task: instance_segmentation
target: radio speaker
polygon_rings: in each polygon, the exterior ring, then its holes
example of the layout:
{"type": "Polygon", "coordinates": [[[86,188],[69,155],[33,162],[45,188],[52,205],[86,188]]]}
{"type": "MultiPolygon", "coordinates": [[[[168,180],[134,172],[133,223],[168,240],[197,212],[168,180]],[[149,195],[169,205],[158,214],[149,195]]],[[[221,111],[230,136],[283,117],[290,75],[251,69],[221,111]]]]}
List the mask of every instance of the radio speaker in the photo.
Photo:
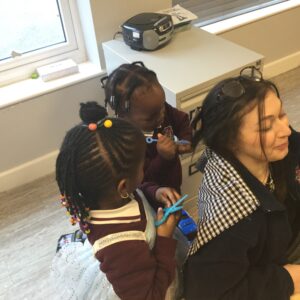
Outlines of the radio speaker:
{"type": "Polygon", "coordinates": [[[143,44],[144,48],[148,50],[152,50],[156,49],[159,45],[159,37],[157,33],[155,31],[151,30],[148,30],[143,32],[143,44]]]}

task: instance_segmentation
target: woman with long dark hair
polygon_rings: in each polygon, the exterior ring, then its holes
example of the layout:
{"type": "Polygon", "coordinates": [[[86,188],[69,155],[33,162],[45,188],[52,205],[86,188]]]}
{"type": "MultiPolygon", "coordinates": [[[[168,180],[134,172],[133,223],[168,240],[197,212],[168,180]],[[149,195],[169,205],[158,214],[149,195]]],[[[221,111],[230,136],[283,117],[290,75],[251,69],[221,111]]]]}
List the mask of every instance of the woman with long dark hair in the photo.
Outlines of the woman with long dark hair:
{"type": "Polygon", "coordinates": [[[223,299],[234,300],[277,299],[281,300],[289,299],[292,294],[300,293],[300,265],[288,260],[288,250],[299,235],[300,223],[300,177],[299,173],[300,153],[300,134],[293,130],[284,111],[277,87],[271,82],[263,79],[262,74],[254,67],[248,67],[241,71],[240,76],[224,80],[216,85],[206,97],[201,108],[192,123],[194,128],[193,144],[194,148],[202,141],[207,146],[197,166],[204,174],[199,193],[199,216],[197,236],[190,249],[184,272],[185,282],[185,298],[201,300],[223,299]]]}

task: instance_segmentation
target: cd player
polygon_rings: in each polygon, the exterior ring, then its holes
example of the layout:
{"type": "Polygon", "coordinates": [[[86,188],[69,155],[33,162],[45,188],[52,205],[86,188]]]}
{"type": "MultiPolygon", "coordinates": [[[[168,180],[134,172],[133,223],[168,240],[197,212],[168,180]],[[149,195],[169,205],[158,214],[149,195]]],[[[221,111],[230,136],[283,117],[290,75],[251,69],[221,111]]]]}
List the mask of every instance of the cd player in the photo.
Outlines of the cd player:
{"type": "Polygon", "coordinates": [[[129,46],[133,49],[138,50],[154,50],[160,47],[165,44],[171,39],[174,29],[172,18],[171,16],[166,14],[152,13],[142,13],[132,17],[122,24],[122,30],[124,41],[129,46]]]}

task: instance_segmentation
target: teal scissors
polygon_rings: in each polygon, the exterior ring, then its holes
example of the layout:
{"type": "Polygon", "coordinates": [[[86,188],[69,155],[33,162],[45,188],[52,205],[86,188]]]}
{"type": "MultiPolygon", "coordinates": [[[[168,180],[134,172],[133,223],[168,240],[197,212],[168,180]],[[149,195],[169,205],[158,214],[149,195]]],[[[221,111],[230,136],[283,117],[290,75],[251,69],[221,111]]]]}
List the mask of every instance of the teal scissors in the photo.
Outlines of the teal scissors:
{"type": "MultiPolygon", "coordinates": [[[[146,143],[150,144],[158,141],[158,139],[154,138],[148,136],[147,138],[146,136],[146,143]]],[[[186,140],[178,140],[174,142],[177,144],[190,144],[190,142],[186,140]]]]}
{"type": "Polygon", "coordinates": [[[158,221],[155,221],[155,226],[157,227],[164,223],[166,221],[170,214],[174,213],[182,209],[183,207],[184,206],[180,205],[188,196],[186,193],[185,195],[181,197],[178,201],[171,206],[163,209],[164,214],[162,219],[158,221]]]}

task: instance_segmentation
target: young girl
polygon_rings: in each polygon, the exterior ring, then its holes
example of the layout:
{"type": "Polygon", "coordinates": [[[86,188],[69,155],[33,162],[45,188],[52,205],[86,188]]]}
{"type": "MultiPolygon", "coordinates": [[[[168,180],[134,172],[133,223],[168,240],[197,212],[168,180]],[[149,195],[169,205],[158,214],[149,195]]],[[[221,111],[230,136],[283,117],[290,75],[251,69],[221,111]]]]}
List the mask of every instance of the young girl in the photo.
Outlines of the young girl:
{"type": "MultiPolygon", "coordinates": [[[[176,263],[174,258],[176,246],[176,242],[172,237],[178,218],[176,214],[170,215],[166,222],[155,229],[153,216],[142,192],[136,189],[143,177],[143,168],[146,145],[144,136],[138,128],[124,120],[116,118],[108,118],[106,110],[95,103],[82,104],[80,113],[83,123],[76,126],[67,132],[58,155],[56,167],[56,178],[62,197],[62,202],[71,218],[71,223],[79,222],[82,231],[87,234],[88,240],[84,245],[80,243],[72,243],[59,251],[54,260],[52,268],[52,276],[56,282],[56,293],[60,299],[156,299],[165,299],[167,290],[174,278],[176,263]],[[97,261],[91,256],[92,251],[97,261]]],[[[161,207],[157,214],[157,220],[161,219],[163,215],[161,207]]]]}
{"type": "Polygon", "coordinates": [[[288,260],[287,253],[289,247],[300,233],[300,179],[299,175],[300,155],[300,134],[291,129],[276,87],[272,82],[263,79],[259,71],[253,67],[242,70],[241,75],[235,78],[229,78],[216,85],[205,98],[202,108],[193,122],[195,133],[193,139],[193,147],[203,140],[207,147],[199,163],[199,167],[205,173],[199,192],[199,212],[198,233],[190,249],[184,273],[185,281],[185,298],[201,300],[215,299],[288,300],[292,294],[300,293],[300,265],[288,260]]]}
{"type": "MultiPolygon", "coordinates": [[[[190,144],[178,144],[175,140],[180,140],[191,141],[191,130],[188,115],[169,105],[165,100],[164,90],[158,81],[156,74],[152,71],[146,68],[142,62],[135,62],[131,64],[124,64],[117,68],[107,77],[102,78],[101,82],[105,90],[105,103],[109,105],[114,111],[116,116],[130,121],[142,130],[147,137],[158,138],[157,142],[147,144],[146,155],[144,166],[144,177],[143,182],[154,182],[161,186],[166,186],[174,188],[180,193],[180,189],[182,182],[182,172],[179,154],[190,152],[191,148],[190,144]]],[[[153,192],[146,195],[149,200],[155,199],[155,188],[146,190],[153,192]]],[[[155,208],[155,202],[152,200],[152,204],[155,208]]],[[[164,199],[167,203],[169,199],[164,199]]]]}

